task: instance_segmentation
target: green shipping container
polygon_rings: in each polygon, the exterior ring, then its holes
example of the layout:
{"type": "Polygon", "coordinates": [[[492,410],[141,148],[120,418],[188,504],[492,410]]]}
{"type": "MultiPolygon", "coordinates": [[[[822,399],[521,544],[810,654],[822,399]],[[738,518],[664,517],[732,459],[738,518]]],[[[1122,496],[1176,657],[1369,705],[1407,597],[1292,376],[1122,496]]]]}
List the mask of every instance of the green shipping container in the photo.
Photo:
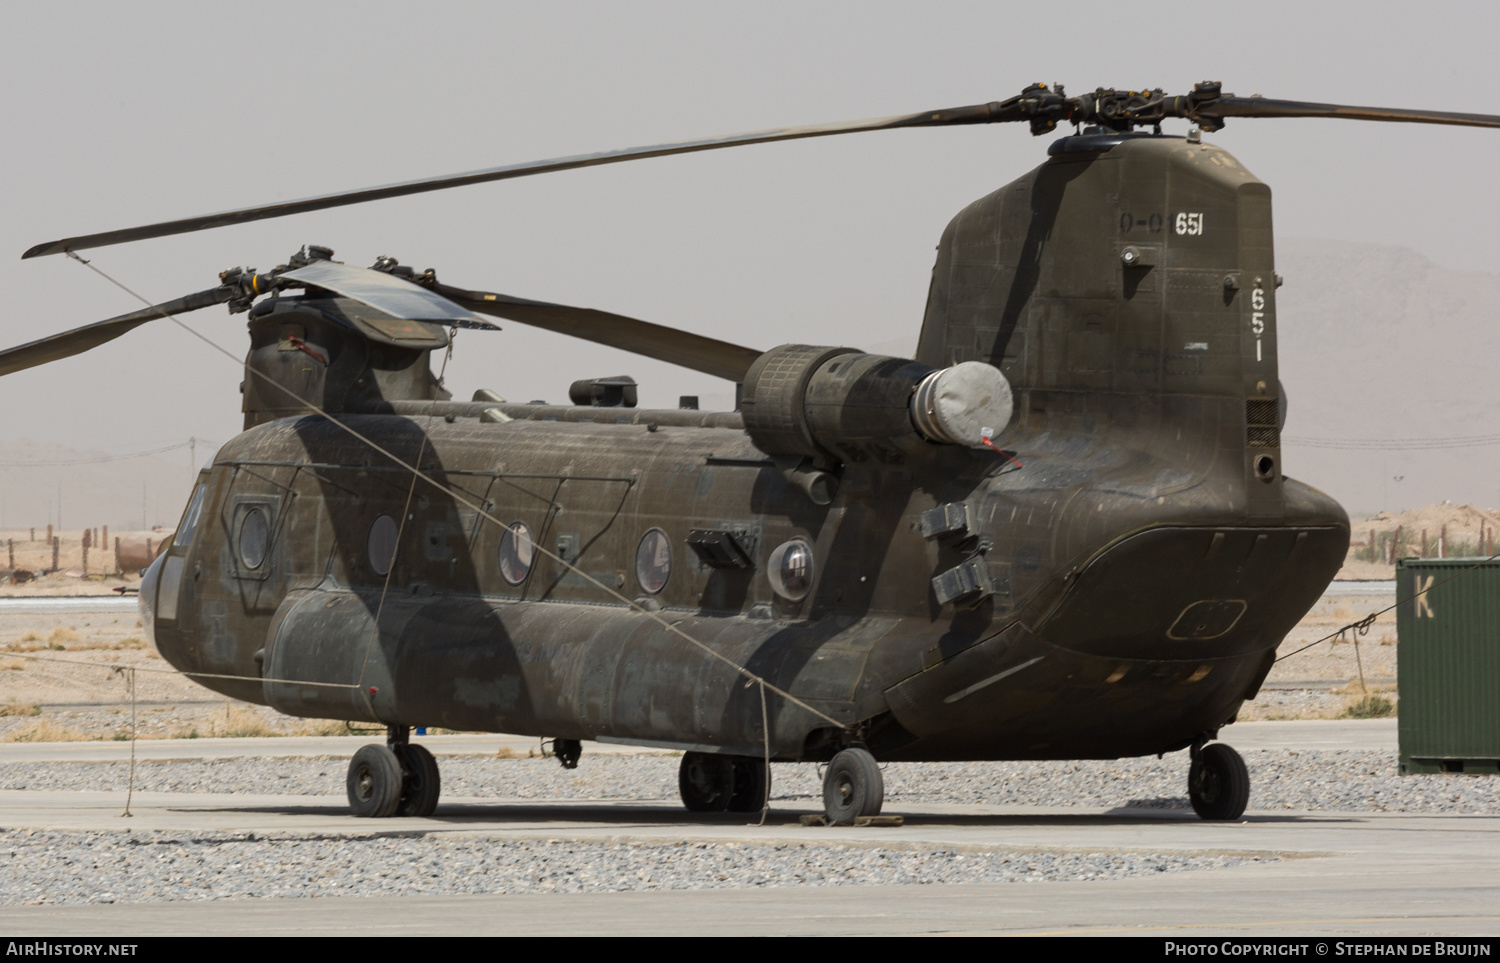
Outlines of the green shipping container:
{"type": "Polygon", "coordinates": [[[1500,773],[1500,562],[1468,558],[1432,559],[1398,559],[1396,571],[1398,643],[1399,725],[1400,766],[1403,773],[1500,773]]]}

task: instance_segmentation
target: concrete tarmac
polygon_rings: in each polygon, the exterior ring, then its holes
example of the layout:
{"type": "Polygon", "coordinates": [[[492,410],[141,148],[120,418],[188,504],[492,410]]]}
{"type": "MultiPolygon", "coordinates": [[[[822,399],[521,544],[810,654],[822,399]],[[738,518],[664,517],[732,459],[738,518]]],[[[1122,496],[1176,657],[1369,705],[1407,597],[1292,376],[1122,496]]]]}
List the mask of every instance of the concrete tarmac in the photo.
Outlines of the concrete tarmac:
{"type": "MultiPolygon", "coordinates": [[[[809,828],[796,820],[812,806],[780,802],[765,827],[747,825],[744,816],[687,814],[675,803],[545,801],[446,798],[434,818],[370,821],[352,818],[341,797],[136,793],[130,819],[121,819],[124,793],[0,791],[0,827],[121,832],[157,829],[250,832],[482,834],[489,837],[661,842],[828,844],[890,848],[1277,855],[1280,861],[1121,880],[952,885],[851,886],[499,896],[325,897],[302,899],[0,907],[0,928],[29,935],[496,935],[519,934],[639,935],[1134,934],[1166,940],[1178,936],[1482,936],[1500,933],[1500,814],[1460,816],[1254,811],[1237,823],[1206,823],[1183,811],[954,805],[887,806],[906,818],[901,828],[809,828]]],[[[1394,724],[1378,721],[1240,723],[1224,734],[1233,745],[1395,750],[1394,724]]],[[[263,743],[290,744],[297,739],[241,740],[244,755],[266,755],[263,743]]],[[[490,753],[498,736],[441,738],[482,740],[490,753]]],[[[340,755],[354,740],[336,739],[340,755]]]]}

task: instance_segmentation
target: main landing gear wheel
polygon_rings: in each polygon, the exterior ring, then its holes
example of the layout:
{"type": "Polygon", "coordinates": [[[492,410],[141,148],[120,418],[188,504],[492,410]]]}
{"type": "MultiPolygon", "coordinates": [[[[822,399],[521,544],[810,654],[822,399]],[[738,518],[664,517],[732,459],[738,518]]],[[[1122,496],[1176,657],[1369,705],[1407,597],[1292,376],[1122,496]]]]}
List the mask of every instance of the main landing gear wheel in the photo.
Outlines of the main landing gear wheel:
{"type": "Polygon", "coordinates": [[[367,745],[358,750],[351,760],[346,781],[347,794],[352,812],[358,817],[371,818],[384,818],[394,815],[401,800],[403,784],[402,766],[391,748],[385,745],[367,745]]]}
{"type": "Polygon", "coordinates": [[[1230,746],[1215,742],[1197,751],[1190,767],[1189,780],[1189,791],[1192,807],[1199,816],[1207,820],[1236,820],[1243,814],[1248,804],[1250,783],[1247,767],[1241,756],[1230,746]]]}
{"type": "Polygon", "coordinates": [[[823,798],[827,820],[831,825],[852,825],[858,817],[879,815],[883,802],[883,777],[874,757],[863,748],[849,748],[835,755],[826,770],[823,783],[823,798]]]}
{"type": "Polygon", "coordinates": [[[393,747],[403,772],[402,788],[395,815],[402,817],[428,817],[434,813],[440,794],[440,774],[438,766],[430,751],[423,746],[410,743],[393,747]]]}
{"type": "Polygon", "coordinates": [[[691,812],[722,812],[729,808],[734,786],[734,769],[732,757],[691,751],[684,753],[679,771],[679,791],[685,807],[691,812]]]}
{"type": "Polygon", "coordinates": [[[731,757],[732,779],[732,788],[727,807],[730,812],[751,813],[762,811],[769,797],[769,772],[764,759],[746,756],[731,757]]]}

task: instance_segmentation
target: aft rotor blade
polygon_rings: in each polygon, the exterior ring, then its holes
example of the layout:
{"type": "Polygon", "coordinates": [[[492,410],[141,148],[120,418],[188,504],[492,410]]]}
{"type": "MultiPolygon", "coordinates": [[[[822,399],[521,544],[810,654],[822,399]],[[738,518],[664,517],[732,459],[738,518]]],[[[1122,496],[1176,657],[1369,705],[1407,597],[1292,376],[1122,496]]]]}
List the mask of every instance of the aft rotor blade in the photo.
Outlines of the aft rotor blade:
{"type": "Polygon", "coordinates": [[[317,260],[300,268],[279,273],[279,278],[322,288],[372,307],[396,318],[452,326],[498,329],[494,325],[430,289],[385,272],[351,266],[331,260],[317,260]]]}
{"type": "Polygon", "coordinates": [[[224,286],[200,292],[54,335],[0,352],[0,376],[76,355],[119,337],[145,323],[226,302],[241,295],[236,287],[224,286]]]}
{"type": "Polygon", "coordinates": [[[743,381],[750,366],[762,351],[603,311],[518,298],[491,292],[467,290],[440,283],[433,287],[438,293],[473,310],[616,348],[733,381],[743,381]]]}
{"type": "Polygon", "coordinates": [[[887,129],[977,124],[1021,119],[1011,109],[1016,99],[1010,101],[845,122],[774,129],[715,138],[639,147],[508,165],[202,215],[143,226],[72,237],[36,245],[25,252],[23,259],[184,233],[468,185],[648,158],[764,143],[887,129]]]}
{"type": "Polygon", "coordinates": [[[1337,118],[1371,121],[1417,123],[1488,128],[1500,128],[1500,115],[1356,106],[1261,98],[1224,96],[1197,108],[1198,115],[1222,118],[1237,117],[1279,118],[1292,117],[1337,118]]]}

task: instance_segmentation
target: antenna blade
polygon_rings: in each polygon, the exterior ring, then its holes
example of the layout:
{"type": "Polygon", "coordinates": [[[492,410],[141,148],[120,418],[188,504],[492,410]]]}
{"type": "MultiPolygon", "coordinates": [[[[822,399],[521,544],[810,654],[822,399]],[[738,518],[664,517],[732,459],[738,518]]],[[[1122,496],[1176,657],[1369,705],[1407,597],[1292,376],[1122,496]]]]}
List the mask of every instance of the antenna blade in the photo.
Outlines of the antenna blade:
{"type": "Polygon", "coordinates": [[[1261,98],[1225,96],[1207,103],[1197,109],[1197,114],[1218,118],[1241,117],[1275,118],[1296,117],[1334,118],[1372,121],[1418,123],[1487,128],[1500,128],[1500,115],[1494,115],[1394,108],[1368,107],[1261,98]]]}
{"type": "Polygon", "coordinates": [[[714,138],[633,148],[509,165],[238,209],[136,227],[72,237],[36,245],[23,253],[23,259],[184,233],[468,185],[635,160],[739,146],[886,129],[961,125],[1018,120],[1009,101],[911,114],[799,127],[782,128],[714,138]]]}
{"type": "Polygon", "coordinates": [[[518,298],[498,293],[466,290],[439,283],[434,289],[456,302],[477,311],[616,348],[733,381],[742,381],[751,364],[761,355],[761,351],[616,314],[597,310],[518,298]]]}
{"type": "Polygon", "coordinates": [[[237,289],[225,286],[200,292],[47,337],[0,352],[0,376],[77,355],[121,336],[147,322],[200,309],[231,300],[238,295],[237,289]]]}

